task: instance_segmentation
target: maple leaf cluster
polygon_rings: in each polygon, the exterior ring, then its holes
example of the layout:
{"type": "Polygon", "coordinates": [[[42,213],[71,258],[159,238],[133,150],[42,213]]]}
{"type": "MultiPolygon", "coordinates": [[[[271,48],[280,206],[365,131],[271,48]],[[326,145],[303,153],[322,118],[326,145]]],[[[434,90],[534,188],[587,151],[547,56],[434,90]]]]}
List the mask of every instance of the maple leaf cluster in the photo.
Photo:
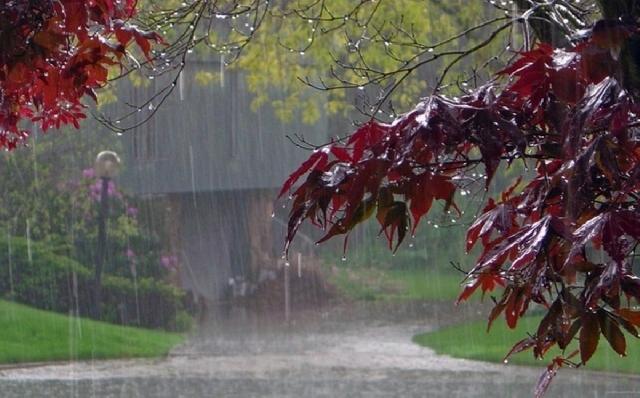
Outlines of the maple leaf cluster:
{"type": "Polygon", "coordinates": [[[489,317],[489,327],[501,314],[512,329],[533,305],[547,309],[536,331],[513,347],[509,355],[529,349],[540,359],[555,345],[564,352],[574,340],[578,350],[554,358],[539,382],[536,394],[541,396],[559,366],[585,364],[595,352],[601,335],[620,356],[626,353],[625,333],[638,337],[640,314],[631,304],[640,302],[640,279],[632,271],[633,254],[640,237],[640,209],[638,205],[640,182],[639,108],[625,84],[619,61],[621,47],[638,32],[638,27],[617,21],[600,20],[564,49],[541,43],[520,55],[491,82],[457,99],[433,94],[390,124],[372,120],[358,128],[345,142],[335,142],[317,149],[284,183],[280,196],[291,190],[291,202],[286,249],[305,219],[327,231],[320,242],[341,234],[347,236],[355,226],[374,215],[394,251],[409,231],[414,231],[436,201],[442,202],[446,211],[458,211],[453,199],[466,172],[483,164],[488,188],[501,162],[525,161],[535,169],[534,177],[521,179],[495,199],[489,199],[480,215],[467,231],[466,250],[480,243],[482,250],[469,274],[459,300],[467,299],[480,288],[484,294],[502,288],[489,317]],[[570,359],[579,354],[579,363],[570,359]],[[293,187],[306,175],[300,186],[293,187]]]}
{"type": "Polygon", "coordinates": [[[13,149],[28,136],[28,130],[24,126],[24,121],[29,120],[39,124],[45,132],[48,128],[72,124],[77,128],[79,120],[85,117],[84,106],[80,100],[86,96],[96,99],[94,90],[107,84],[109,67],[122,65],[127,49],[134,41],[145,56],[150,59],[151,43],[161,41],[157,34],[140,30],[130,23],[135,13],[136,0],[11,0],[0,3],[0,148],[13,149]]]}

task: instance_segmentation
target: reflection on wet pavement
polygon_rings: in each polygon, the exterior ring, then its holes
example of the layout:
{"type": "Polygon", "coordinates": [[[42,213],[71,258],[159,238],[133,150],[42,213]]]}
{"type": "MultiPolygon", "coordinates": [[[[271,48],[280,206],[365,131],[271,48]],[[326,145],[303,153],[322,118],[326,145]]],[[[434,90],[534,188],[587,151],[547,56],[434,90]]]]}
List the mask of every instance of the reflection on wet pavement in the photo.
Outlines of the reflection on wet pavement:
{"type": "MultiPolygon", "coordinates": [[[[529,397],[540,373],[539,369],[455,359],[438,355],[411,342],[413,335],[442,325],[442,318],[451,321],[451,313],[457,313],[458,319],[478,317],[483,310],[476,306],[465,306],[454,311],[446,305],[416,304],[412,306],[344,306],[329,312],[321,310],[298,314],[293,323],[286,326],[277,315],[261,317],[240,313],[225,321],[211,319],[196,332],[185,345],[178,348],[167,358],[155,360],[126,360],[86,362],[0,370],[0,389],[3,397],[190,397],[525,397],[529,397]]],[[[640,377],[568,370],[560,372],[550,391],[549,397],[632,397],[640,390],[640,377]]]]}

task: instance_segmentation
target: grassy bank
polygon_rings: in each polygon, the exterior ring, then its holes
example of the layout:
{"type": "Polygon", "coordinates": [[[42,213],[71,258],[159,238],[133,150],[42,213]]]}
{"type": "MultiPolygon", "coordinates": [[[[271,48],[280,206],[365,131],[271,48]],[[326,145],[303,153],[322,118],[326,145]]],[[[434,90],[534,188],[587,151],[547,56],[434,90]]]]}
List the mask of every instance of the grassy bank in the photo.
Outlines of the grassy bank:
{"type": "MultiPolygon", "coordinates": [[[[535,332],[541,317],[528,317],[520,321],[516,329],[512,330],[507,327],[502,319],[497,320],[488,334],[486,330],[486,321],[469,323],[446,328],[433,332],[417,335],[413,338],[415,343],[432,348],[439,354],[444,354],[459,358],[463,358],[494,362],[502,362],[504,357],[515,343],[526,336],[526,332],[535,332]]],[[[627,335],[627,357],[620,357],[611,349],[606,339],[601,337],[597,352],[588,363],[586,369],[631,373],[640,373],[640,342],[634,337],[627,335]]],[[[516,364],[534,366],[545,366],[559,351],[552,350],[545,357],[544,361],[535,360],[530,351],[525,352],[512,356],[508,362],[516,364]]],[[[567,352],[572,352],[574,348],[570,346],[567,352]]]]}
{"type": "Polygon", "coordinates": [[[430,269],[387,269],[345,266],[334,268],[331,278],[331,283],[338,288],[339,292],[352,299],[361,300],[455,300],[461,291],[460,284],[463,276],[453,272],[447,273],[430,269]]]}
{"type": "Polygon", "coordinates": [[[119,326],[85,319],[80,319],[59,314],[35,309],[26,306],[5,301],[0,301],[0,363],[9,363],[83,359],[129,358],[134,357],[154,357],[164,355],[174,346],[185,339],[182,335],[150,330],[119,326]]]}

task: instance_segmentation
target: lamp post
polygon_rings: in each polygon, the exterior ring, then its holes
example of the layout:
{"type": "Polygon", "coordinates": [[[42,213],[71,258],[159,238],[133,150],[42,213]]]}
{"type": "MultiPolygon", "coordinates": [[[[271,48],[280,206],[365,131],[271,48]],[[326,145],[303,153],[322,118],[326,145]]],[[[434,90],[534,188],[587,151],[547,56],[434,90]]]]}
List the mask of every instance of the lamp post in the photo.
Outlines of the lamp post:
{"type": "Polygon", "coordinates": [[[102,151],[97,155],[94,169],[101,182],[100,206],[98,216],[98,232],[96,253],[95,266],[93,315],[95,319],[100,319],[101,313],[101,282],[102,272],[106,256],[107,240],[107,229],[106,222],[109,212],[108,191],[109,181],[118,175],[120,164],[120,159],[116,153],[112,151],[102,151]]]}

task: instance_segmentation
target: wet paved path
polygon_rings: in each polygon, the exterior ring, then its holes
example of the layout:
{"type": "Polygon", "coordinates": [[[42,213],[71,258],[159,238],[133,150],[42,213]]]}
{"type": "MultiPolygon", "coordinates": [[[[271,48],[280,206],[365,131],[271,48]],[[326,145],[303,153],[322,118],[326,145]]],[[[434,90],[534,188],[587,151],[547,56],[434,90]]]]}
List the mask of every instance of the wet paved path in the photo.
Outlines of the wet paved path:
{"type": "MultiPolygon", "coordinates": [[[[378,308],[373,309],[353,308],[330,312],[317,312],[299,317],[293,325],[285,327],[279,319],[242,317],[222,323],[210,321],[184,345],[164,359],[85,362],[0,371],[0,396],[5,397],[204,397],[524,397],[529,397],[541,370],[449,358],[413,344],[410,338],[415,334],[441,325],[447,312],[436,306],[422,306],[416,309],[378,308]]],[[[567,397],[630,397],[640,395],[640,377],[567,370],[559,374],[548,396],[567,397]]],[[[458,317],[476,316],[476,310],[472,307],[456,311],[458,317]]]]}

